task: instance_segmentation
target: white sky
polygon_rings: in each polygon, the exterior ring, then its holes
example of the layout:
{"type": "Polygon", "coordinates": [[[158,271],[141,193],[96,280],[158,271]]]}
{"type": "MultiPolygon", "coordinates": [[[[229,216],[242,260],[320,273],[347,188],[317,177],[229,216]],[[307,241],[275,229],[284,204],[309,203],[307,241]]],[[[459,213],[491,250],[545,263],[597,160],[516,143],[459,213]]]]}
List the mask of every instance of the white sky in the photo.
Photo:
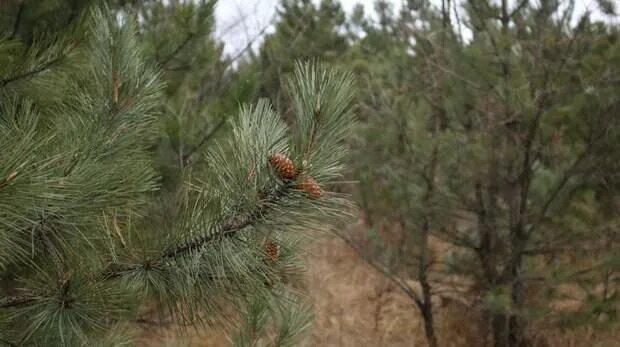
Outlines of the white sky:
{"type": "MultiPolygon", "coordinates": [[[[268,27],[273,18],[279,0],[219,0],[216,6],[216,37],[225,43],[225,53],[232,55],[246,47],[248,43],[258,36],[263,29],[268,27]]],[[[374,6],[375,0],[340,0],[340,2],[347,13],[350,13],[354,6],[358,3],[363,4],[368,15],[374,13],[374,6]]],[[[576,0],[576,14],[583,13],[586,9],[590,9],[596,13],[597,6],[595,0],[576,0]]],[[[396,10],[404,0],[389,0],[393,4],[396,10]]],[[[614,19],[607,17],[607,20],[618,23],[618,18],[614,19]]],[[[593,18],[601,19],[601,15],[593,15],[593,18]]],[[[430,0],[434,3],[441,0],[430,0]]]]}
{"type": "MultiPolygon", "coordinates": [[[[275,13],[275,10],[280,1],[278,0],[219,0],[216,6],[216,37],[225,42],[225,52],[232,55],[236,52],[243,48],[266,27],[268,27],[275,13]]],[[[372,13],[375,0],[340,0],[340,2],[347,13],[350,13],[356,3],[362,3],[366,8],[366,13],[372,13]]],[[[390,0],[395,4],[401,2],[401,0],[390,0]]]]}

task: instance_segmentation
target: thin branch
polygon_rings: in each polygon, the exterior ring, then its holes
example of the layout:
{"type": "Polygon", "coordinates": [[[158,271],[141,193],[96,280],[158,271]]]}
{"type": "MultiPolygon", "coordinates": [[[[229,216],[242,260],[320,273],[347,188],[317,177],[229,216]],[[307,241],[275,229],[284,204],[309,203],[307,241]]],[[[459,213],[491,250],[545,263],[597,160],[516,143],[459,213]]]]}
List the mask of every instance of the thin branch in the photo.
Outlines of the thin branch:
{"type": "Polygon", "coordinates": [[[529,3],[529,0],[522,0],[510,13],[508,16],[509,19],[511,19],[529,3]]]}
{"type": "Polygon", "coordinates": [[[20,2],[18,10],[15,19],[11,35],[10,34],[9,39],[13,39],[17,33],[21,20],[24,8],[24,2],[20,2]]]}
{"type": "MultiPolygon", "coordinates": [[[[224,71],[234,64],[236,61],[242,57],[244,53],[251,49],[255,41],[260,38],[264,34],[271,24],[270,24],[263,27],[246,45],[246,46],[239,51],[232,57],[223,62],[222,71],[217,78],[214,85],[219,85],[224,75],[224,71]]],[[[198,107],[203,101],[207,95],[207,87],[206,89],[207,81],[209,76],[207,74],[201,78],[201,84],[196,98],[198,107]]]]}
{"type": "Polygon", "coordinates": [[[524,249],[522,254],[528,256],[535,256],[548,254],[561,253],[566,253],[573,252],[570,254],[575,254],[577,251],[586,254],[595,254],[596,252],[600,252],[607,249],[609,245],[603,245],[603,246],[587,248],[589,247],[581,248],[577,249],[577,246],[571,247],[545,247],[524,249]]]}
{"type": "Polygon", "coordinates": [[[4,339],[0,338],[0,342],[8,346],[13,347],[19,347],[19,345],[4,339]]]}
{"type": "Polygon", "coordinates": [[[13,181],[17,175],[17,173],[18,172],[14,171],[11,173],[5,178],[1,181],[0,182],[0,188],[2,188],[9,185],[11,181],[13,181]]]}
{"type": "Polygon", "coordinates": [[[31,77],[47,70],[64,59],[64,56],[61,56],[49,61],[45,64],[39,67],[29,71],[10,77],[5,77],[0,80],[0,89],[11,83],[25,78],[31,77]]]}
{"type": "Polygon", "coordinates": [[[212,130],[205,134],[198,144],[194,146],[188,151],[182,155],[182,160],[183,162],[187,162],[190,157],[199,149],[203,147],[216,133],[226,122],[226,118],[222,118],[216,125],[212,130]]]}
{"type": "MultiPolygon", "coordinates": [[[[291,182],[288,182],[283,185],[273,190],[263,204],[242,220],[232,218],[227,223],[215,230],[210,230],[202,235],[170,248],[165,251],[158,257],[147,262],[147,265],[159,263],[168,259],[173,259],[199,249],[210,243],[219,239],[234,237],[238,232],[251,225],[255,224],[273,209],[273,204],[277,203],[289,193],[293,186],[291,182]]],[[[107,270],[100,274],[97,278],[105,280],[109,280],[114,279],[143,267],[143,265],[120,266],[117,264],[112,264],[107,270]]]]}
{"type": "Polygon", "coordinates": [[[233,220],[230,221],[220,228],[220,230],[216,232],[209,232],[205,235],[193,239],[185,243],[165,251],[160,259],[174,258],[200,248],[205,245],[219,238],[228,238],[234,236],[239,231],[255,223],[264,217],[265,213],[271,210],[273,204],[278,202],[286,196],[292,186],[287,184],[274,190],[268,199],[269,203],[266,203],[256,209],[247,217],[241,221],[233,220]]]}
{"type": "Polygon", "coordinates": [[[308,160],[308,157],[314,145],[318,128],[318,125],[320,120],[321,112],[320,108],[318,108],[313,111],[314,117],[314,121],[312,125],[312,130],[310,136],[310,138],[303,152],[303,159],[304,161],[308,160]]]}
{"type": "Polygon", "coordinates": [[[40,296],[33,292],[32,293],[26,294],[21,295],[7,296],[0,298],[0,308],[5,308],[18,307],[32,302],[38,299],[40,296]]]}
{"type": "Polygon", "coordinates": [[[43,244],[43,249],[51,259],[57,272],[58,280],[62,281],[66,280],[65,275],[63,259],[60,255],[58,250],[49,235],[49,230],[46,225],[48,219],[44,217],[36,227],[32,234],[37,234],[43,244]]]}
{"type": "Polygon", "coordinates": [[[400,289],[411,299],[415,302],[416,306],[421,309],[424,305],[423,301],[415,291],[410,287],[401,279],[392,274],[389,270],[378,264],[364,255],[359,246],[352,240],[339,233],[335,234],[341,239],[352,249],[358,254],[358,256],[379,273],[396,285],[400,289]]]}
{"type": "Polygon", "coordinates": [[[528,233],[530,236],[542,220],[544,220],[548,210],[559,194],[565,186],[575,173],[581,162],[586,158],[590,151],[591,144],[589,143],[588,147],[576,158],[572,165],[566,170],[562,178],[550,194],[545,202],[542,207],[539,215],[535,222],[533,222],[528,233]]]}
{"type": "Polygon", "coordinates": [[[134,322],[138,324],[148,325],[155,326],[168,326],[172,325],[179,326],[186,326],[188,327],[193,326],[192,324],[180,322],[181,321],[171,320],[167,320],[159,321],[143,318],[139,318],[134,321],[134,322]]]}
{"type": "Polygon", "coordinates": [[[239,51],[231,58],[229,60],[227,65],[231,65],[231,64],[242,56],[246,51],[250,49],[256,40],[263,36],[263,35],[266,31],[271,25],[271,21],[269,21],[270,24],[263,26],[263,28],[255,35],[250,39],[244,48],[243,48],[239,51]]]}
{"type": "MultiPolygon", "coordinates": [[[[101,273],[92,278],[96,281],[109,281],[117,279],[128,273],[130,273],[141,268],[145,268],[168,259],[173,259],[182,256],[199,249],[212,242],[226,238],[234,237],[237,233],[245,228],[258,222],[269,212],[273,209],[273,204],[277,203],[289,193],[293,187],[293,182],[288,182],[283,185],[272,190],[265,202],[248,216],[240,221],[233,218],[217,230],[209,230],[204,235],[199,236],[179,245],[172,247],[165,251],[159,256],[143,264],[124,265],[112,264],[101,273]]],[[[0,298],[0,308],[8,308],[26,305],[39,299],[43,294],[32,292],[27,294],[0,298]]]]}
{"type": "Polygon", "coordinates": [[[174,58],[195,36],[195,33],[191,32],[189,32],[186,36],[185,38],[175,49],[159,62],[160,66],[164,66],[174,58]]]}
{"type": "Polygon", "coordinates": [[[457,7],[457,1],[453,1],[453,7],[454,15],[456,19],[459,36],[460,41],[462,44],[464,40],[463,36],[462,25],[460,17],[458,8],[457,7]]]}

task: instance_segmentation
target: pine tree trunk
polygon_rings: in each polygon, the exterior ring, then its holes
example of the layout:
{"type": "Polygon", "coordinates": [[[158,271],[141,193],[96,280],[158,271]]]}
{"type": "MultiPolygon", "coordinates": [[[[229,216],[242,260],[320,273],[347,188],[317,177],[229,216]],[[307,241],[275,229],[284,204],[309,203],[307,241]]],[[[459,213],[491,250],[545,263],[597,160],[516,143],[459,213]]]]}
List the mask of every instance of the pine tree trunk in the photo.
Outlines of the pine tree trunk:
{"type": "Polygon", "coordinates": [[[434,320],[432,310],[432,305],[429,297],[429,301],[425,303],[421,309],[422,317],[423,317],[425,334],[428,346],[431,347],[437,347],[438,345],[437,338],[435,334],[434,327],[434,320]]]}
{"type": "Polygon", "coordinates": [[[492,315],[493,345],[495,347],[526,347],[531,346],[530,342],[525,336],[525,325],[522,319],[518,315],[507,313],[500,313],[492,315]]]}
{"type": "Polygon", "coordinates": [[[493,344],[494,347],[509,347],[509,338],[508,340],[509,331],[508,316],[505,314],[499,313],[493,315],[491,319],[492,320],[493,344]]]}
{"type": "Polygon", "coordinates": [[[520,255],[512,271],[512,281],[511,294],[512,306],[517,310],[516,314],[512,314],[509,319],[509,340],[510,346],[519,347],[524,347],[531,346],[525,335],[525,328],[526,322],[521,315],[521,311],[524,303],[523,282],[521,276],[521,271],[522,261],[520,255]]]}
{"type": "Polygon", "coordinates": [[[419,266],[418,271],[419,280],[422,291],[422,304],[420,308],[424,322],[425,334],[429,347],[435,347],[438,345],[436,336],[434,330],[434,324],[432,308],[431,292],[431,288],[427,274],[429,263],[428,254],[429,232],[430,226],[427,219],[424,224],[422,229],[421,242],[422,246],[419,266]]]}
{"type": "MultiPolygon", "coordinates": [[[[492,315],[493,340],[495,347],[527,347],[531,345],[525,334],[525,328],[526,324],[519,312],[516,313],[506,312],[492,315]]],[[[523,304],[523,289],[521,277],[517,275],[507,281],[507,283],[513,283],[511,290],[511,297],[512,307],[519,311],[523,304]]]]}
{"type": "Polygon", "coordinates": [[[517,315],[512,315],[509,320],[509,337],[508,335],[510,346],[515,347],[526,347],[531,346],[525,336],[525,325],[523,320],[517,315]]]}

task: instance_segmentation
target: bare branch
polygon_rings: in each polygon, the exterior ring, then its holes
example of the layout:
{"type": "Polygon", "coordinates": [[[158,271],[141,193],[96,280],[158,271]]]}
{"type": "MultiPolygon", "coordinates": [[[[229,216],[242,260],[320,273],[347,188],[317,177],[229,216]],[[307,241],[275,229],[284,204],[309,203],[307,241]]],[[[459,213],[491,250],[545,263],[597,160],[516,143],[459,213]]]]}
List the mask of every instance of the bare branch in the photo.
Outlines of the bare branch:
{"type": "Polygon", "coordinates": [[[526,6],[528,5],[529,1],[530,0],[522,0],[510,13],[508,16],[509,19],[513,18],[514,16],[526,6]]]}
{"type": "Polygon", "coordinates": [[[422,300],[417,293],[402,280],[381,265],[377,263],[368,257],[365,256],[362,251],[360,246],[354,241],[343,235],[339,233],[335,234],[346,243],[352,249],[359,255],[362,260],[363,260],[375,270],[393,283],[407,295],[410,299],[414,301],[417,307],[421,309],[424,305],[422,300]]]}

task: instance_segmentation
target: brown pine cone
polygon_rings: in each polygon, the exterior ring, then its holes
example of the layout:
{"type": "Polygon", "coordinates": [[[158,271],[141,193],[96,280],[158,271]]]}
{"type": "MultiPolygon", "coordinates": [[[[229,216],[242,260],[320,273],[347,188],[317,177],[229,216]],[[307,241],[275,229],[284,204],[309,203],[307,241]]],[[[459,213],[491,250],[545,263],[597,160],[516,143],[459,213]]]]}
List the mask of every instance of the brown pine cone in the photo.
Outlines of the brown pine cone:
{"type": "Polygon", "coordinates": [[[270,156],[269,159],[270,164],[273,166],[278,176],[282,179],[286,179],[290,180],[294,179],[297,175],[297,171],[292,161],[284,154],[278,153],[270,156]]]}
{"type": "Polygon", "coordinates": [[[265,251],[271,261],[276,261],[278,258],[280,254],[280,246],[276,243],[272,241],[267,241],[266,245],[265,246],[265,251]]]}
{"type": "Polygon", "coordinates": [[[316,199],[321,197],[323,193],[321,188],[314,178],[306,176],[297,185],[297,189],[303,191],[311,198],[316,199]]]}

